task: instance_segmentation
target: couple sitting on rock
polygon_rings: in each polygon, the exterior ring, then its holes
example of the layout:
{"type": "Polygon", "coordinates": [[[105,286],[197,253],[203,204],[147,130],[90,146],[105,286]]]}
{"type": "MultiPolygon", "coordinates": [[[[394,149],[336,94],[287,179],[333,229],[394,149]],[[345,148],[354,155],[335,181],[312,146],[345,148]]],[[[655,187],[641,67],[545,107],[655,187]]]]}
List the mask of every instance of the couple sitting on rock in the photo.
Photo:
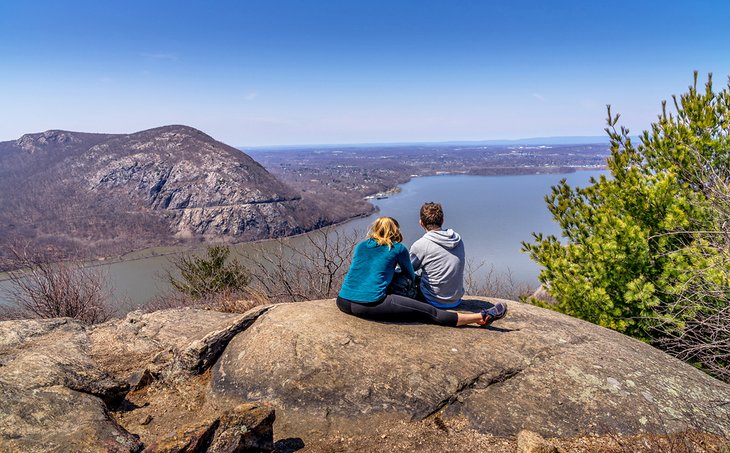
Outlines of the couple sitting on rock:
{"type": "Polygon", "coordinates": [[[345,313],[372,320],[405,322],[414,321],[432,323],[449,326],[460,326],[474,323],[485,326],[505,316],[507,309],[505,304],[499,303],[478,313],[460,313],[444,310],[458,306],[464,293],[463,278],[465,259],[464,245],[459,235],[450,229],[443,231],[443,211],[439,203],[426,203],[420,209],[420,225],[427,232],[412,245],[410,252],[401,243],[403,238],[396,220],[389,217],[380,217],[371,225],[367,239],[356,245],[352,262],[337,298],[337,307],[345,313]],[[418,281],[415,273],[419,269],[422,274],[414,292],[394,290],[394,284],[403,279],[414,283],[418,281]],[[400,273],[396,272],[396,266],[400,267],[400,273]]]}

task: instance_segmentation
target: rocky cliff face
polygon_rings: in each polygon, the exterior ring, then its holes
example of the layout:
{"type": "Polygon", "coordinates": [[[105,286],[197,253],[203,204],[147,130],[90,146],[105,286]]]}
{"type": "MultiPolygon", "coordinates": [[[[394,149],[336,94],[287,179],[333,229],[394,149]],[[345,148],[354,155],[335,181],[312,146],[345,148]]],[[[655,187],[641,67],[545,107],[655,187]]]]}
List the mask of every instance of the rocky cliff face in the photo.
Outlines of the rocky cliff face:
{"type": "MultiPolygon", "coordinates": [[[[0,322],[0,451],[201,451],[240,451],[247,447],[291,451],[305,446],[311,451],[515,451],[515,439],[526,430],[537,432],[575,452],[571,439],[578,437],[621,439],[610,448],[580,446],[579,451],[632,451],[627,440],[641,435],[639,449],[648,449],[656,437],[685,432],[700,433],[701,451],[714,451],[722,443],[730,447],[730,387],[649,346],[612,331],[533,306],[510,301],[510,314],[491,327],[444,328],[439,326],[365,321],[339,312],[332,300],[259,307],[243,315],[188,309],[167,310],[148,314],[133,312],[123,319],[88,328],[67,319],[0,322]]],[[[469,310],[488,305],[490,300],[473,298],[462,308],[469,310]]]]}
{"type": "Polygon", "coordinates": [[[115,246],[128,249],[173,242],[184,238],[217,239],[242,241],[296,234],[327,223],[328,217],[300,194],[279,181],[245,153],[215,140],[198,130],[184,126],[167,126],[127,135],[91,134],[57,131],[25,135],[16,141],[0,143],[0,214],[4,230],[0,232],[0,237],[55,242],[68,248],[75,247],[109,248],[115,246]]]}
{"type": "Polygon", "coordinates": [[[215,141],[200,131],[182,126],[171,126],[107,140],[90,148],[69,164],[84,181],[87,190],[130,201],[136,206],[163,213],[169,220],[173,233],[217,236],[240,237],[251,239],[296,233],[312,226],[310,221],[301,215],[301,196],[269,174],[262,166],[240,151],[215,141]]]}

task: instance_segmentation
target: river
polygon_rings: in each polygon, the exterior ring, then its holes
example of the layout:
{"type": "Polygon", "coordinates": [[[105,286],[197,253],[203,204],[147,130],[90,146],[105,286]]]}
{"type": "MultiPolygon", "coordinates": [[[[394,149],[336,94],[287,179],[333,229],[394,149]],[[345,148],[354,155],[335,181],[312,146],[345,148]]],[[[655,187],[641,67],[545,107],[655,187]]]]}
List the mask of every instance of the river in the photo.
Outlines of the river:
{"type": "MultiPolygon", "coordinates": [[[[464,239],[467,256],[477,263],[483,262],[482,272],[492,268],[497,275],[511,274],[514,281],[521,282],[537,287],[539,267],[521,252],[521,241],[530,241],[532,231],[559,235],[560,231],[546,207],[544,197],[562,178],[566,178],[571,186],[587,186],[590,178],[607,173],[600,171],[579,171],[571,174],[546,174],[515,176],[479,176],[447,175],[415,178],[401,186],[401,191],[387,198],[373,201],[381,211],[369,217],[356,219],[335,227],[345,233],[356,229],[365,230],[375,217],[386,215],[399,220],[404,237],[404,244],[409,246],[424,233],[418,223],[419,208],[424,202],[433,201],[441,203],[444,207],[445,219],[444,227],[456,230],[464,239]]],[[[109,277],[115,296],[126,305],[138,306],[169,288],[163,277],[165,269],[170,267],[170,253],[191,250],[187,248],[161,248],[132,253],[123,261],[99,265],[109,277]],[[162,256],[148,256],[153,254],[168,253],[162,256]]],[[[0,280],[0,304],[9,303],[4,291],[11,283],[0,280]]],[[[239,244],[236,248],[247,251],[251,244],[239,244]]],[[[303,238],[292,238],[295,243],[303,238]]]]}

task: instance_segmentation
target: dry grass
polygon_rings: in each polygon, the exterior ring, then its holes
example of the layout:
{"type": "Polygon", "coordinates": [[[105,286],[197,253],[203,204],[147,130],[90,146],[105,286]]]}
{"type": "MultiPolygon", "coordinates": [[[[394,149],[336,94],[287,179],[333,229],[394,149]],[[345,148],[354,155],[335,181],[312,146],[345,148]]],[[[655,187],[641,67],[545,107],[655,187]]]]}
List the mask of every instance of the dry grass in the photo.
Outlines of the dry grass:
{"type": "Polygon", "coordinates": [[[147,302],[142,308],[145,312],[151,312],[167,309],[189,307],[231,313],[244,313],[257,306],[264,305],[277,302],[274,301],[261,291],[254,288],[248,288],[241,292],[231,293],[221,293],[212,295],[202,298],[197,298],[184,294],[172,292],[161,295],[147,302]]]}

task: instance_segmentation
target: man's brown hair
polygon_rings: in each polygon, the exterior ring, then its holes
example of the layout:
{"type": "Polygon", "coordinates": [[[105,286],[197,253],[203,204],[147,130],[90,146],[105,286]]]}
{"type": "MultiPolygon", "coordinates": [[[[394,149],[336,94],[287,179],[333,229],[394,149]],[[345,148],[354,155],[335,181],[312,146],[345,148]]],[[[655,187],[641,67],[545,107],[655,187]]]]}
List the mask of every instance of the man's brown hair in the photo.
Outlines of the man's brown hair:
{"type": "Polygon", "coordinates": [[[439,228],[443,225],[443,212],[442,207],[439,203],[429,202],[424,204],[423,204],[420,210],[420,220],[424,227],[429,230],[439,228]]]}

